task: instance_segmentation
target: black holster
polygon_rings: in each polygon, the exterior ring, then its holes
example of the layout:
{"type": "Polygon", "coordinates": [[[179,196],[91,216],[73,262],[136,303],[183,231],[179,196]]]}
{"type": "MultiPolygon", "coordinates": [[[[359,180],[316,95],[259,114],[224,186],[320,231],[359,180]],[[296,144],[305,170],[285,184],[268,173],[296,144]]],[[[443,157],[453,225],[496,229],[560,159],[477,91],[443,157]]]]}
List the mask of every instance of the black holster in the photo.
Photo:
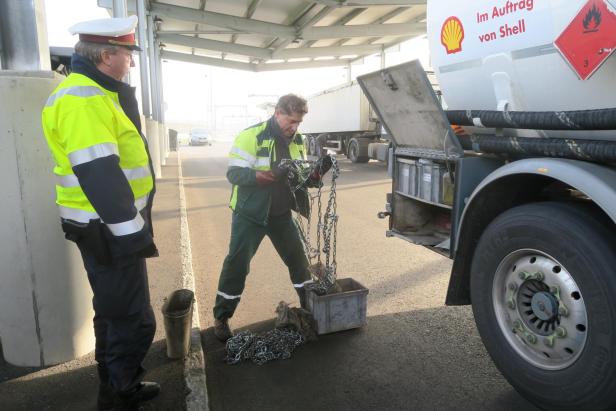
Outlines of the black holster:
{"type": "Polygon", "coordinates": [[[104,226],[100,220],[90,220],[88,224],[76,222],[72,220],[62,219],[61,225],[66,239],[75,242],[81,248],[85,249],[94,256],[99,264],[104,265],[110,264],[112,260],[110,249],[104,231],[104,226]]]}

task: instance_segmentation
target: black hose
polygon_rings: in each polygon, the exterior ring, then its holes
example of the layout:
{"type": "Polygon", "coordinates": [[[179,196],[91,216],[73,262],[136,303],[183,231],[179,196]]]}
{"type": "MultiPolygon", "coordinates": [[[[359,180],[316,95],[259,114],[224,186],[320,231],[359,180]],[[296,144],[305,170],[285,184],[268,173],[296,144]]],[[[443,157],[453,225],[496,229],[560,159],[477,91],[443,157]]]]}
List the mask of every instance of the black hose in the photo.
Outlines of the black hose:
{"type": "Polygon", "coordinates": [[[616,108],[591,110],[569,111],[528,112],[516,111],[459,110],[451,110],[445,112],[451,124],[463,126],[476,126],[490,128],[509,128],[543,130],[616,130],[616,108]]]}
{"type": "Polygon", "coordinates": [[[616,142],[609,141],[553,138],[530,138],[472,135],[474,136],[459,135],[458,139],[464,149],[483,153],[504,154],[509,154],[523,156],[542,156],[573,159],[589,161],[611,163],[616,162],[616,142]]]}

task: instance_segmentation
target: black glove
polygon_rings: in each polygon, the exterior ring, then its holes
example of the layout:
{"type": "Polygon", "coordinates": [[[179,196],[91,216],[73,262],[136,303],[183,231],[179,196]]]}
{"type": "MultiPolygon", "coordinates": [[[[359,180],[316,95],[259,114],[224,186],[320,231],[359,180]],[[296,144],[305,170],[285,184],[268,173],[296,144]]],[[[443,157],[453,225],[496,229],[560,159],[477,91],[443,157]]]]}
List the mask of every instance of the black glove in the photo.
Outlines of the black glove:
{"type": "Polygon", "coordinates": [[[319,173],[320,177],[321,177],[330,170],[333,164],[333,160],[331,156],[332,155],[325,155],[317,160],[317,165],[316,169],[319,173]]]}

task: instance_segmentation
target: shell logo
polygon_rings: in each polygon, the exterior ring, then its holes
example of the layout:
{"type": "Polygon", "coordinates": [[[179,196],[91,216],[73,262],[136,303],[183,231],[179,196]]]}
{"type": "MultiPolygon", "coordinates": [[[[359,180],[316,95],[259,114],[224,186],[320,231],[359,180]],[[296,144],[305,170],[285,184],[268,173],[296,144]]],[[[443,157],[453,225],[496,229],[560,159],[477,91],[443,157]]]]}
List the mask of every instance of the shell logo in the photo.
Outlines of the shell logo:
{"type": "Polygon", "coordinates": [[[456,17],[451,16],[444,23],[442,27],[441,34],[441,42],[446,49],[448,54],[454,54],[462,51],[462,43],[464,39],[464,29],[462,24],[460,20],[456,17]]]}

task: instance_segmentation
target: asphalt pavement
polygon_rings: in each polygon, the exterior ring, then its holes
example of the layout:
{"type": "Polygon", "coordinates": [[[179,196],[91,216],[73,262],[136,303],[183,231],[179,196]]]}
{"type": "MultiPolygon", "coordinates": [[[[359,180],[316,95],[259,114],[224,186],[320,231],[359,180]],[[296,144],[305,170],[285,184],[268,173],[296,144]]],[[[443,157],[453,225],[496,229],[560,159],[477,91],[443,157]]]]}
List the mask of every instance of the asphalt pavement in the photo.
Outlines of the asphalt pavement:
{"type": "MultiPolygon", "coordinates": [[[[392,188],[383,163],[353,164],[343,158],[339,159],[342,172],[338,182],[337,197],[339,220],[337,257],[339,278],[351,277],[369,288],[367,324],[364,328],[321,336],[318,341],[299,347],[288,360],[276,361],[260,366],[250,363],[226,365],[224,346],[213,337],[211,312],[217,288],[218,275],[228,248],[231,213],[228,207],[230,186],[225,177],[229,144],[219,142],[210,147],[184,147],[181,152],[194,268],[206,362],[207,383],[211,410],[425,410],[532,410],[537,409],[520,397],[495,368],[483,346],[475,326],[470,307],[445,307],[444,302],[451,266],[451,261],[426,249],[400,240],[385,237],[387,221],[377,219],[377,212],[384,210],[386,193],[392,188]]],[[[230,325],[237,330],[265,331],[273,328],[276,304],[282,300],[297,305],[297,297],[291,285],[287,270],[266,238],[253,259],[244,294],[230,325]]]]}

